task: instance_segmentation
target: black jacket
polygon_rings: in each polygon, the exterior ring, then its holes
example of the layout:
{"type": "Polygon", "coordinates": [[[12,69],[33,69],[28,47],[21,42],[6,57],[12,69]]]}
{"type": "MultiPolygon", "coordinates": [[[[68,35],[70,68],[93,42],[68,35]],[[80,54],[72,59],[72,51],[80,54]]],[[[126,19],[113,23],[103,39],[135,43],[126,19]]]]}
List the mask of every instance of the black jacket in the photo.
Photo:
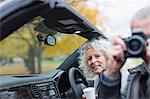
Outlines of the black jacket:
{"type": "Polygon", "coordinates": [[[100,80],[99,84],[97,88],[97,91],[99,99],[123,99],[121,98],[126,99],[150,99],[149,94],[150,96],[150,74],[148,70],[148,66],[144,63],[139,66],[135,68],[129,70],[130,75],[128,77],[127,85],[124,91],[124,92],[121,93],[120,91],[121,87],[121,75],[120,73],[120,78],[116,81],[108,81],[105,77],[103,73],[100,74],[100,80]]]}

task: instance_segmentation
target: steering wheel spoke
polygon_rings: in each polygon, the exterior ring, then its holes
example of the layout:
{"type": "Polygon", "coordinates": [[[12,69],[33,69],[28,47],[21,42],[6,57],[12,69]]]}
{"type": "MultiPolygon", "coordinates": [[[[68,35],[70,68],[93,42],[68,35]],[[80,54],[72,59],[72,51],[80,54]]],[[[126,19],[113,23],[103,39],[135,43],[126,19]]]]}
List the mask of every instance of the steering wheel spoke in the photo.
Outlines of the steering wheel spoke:
{"type": "Polygon", "coordinates": [[[88,83],[85,78],[82,72],[78,69],[74,67],[72,67],[69,71],[69,79],[71,87],[75,95],[75,98],[79,98],[77,99],[82,98],[82,93],[83,95],[82,91],[84,88],[89,87],[88,83]]]}

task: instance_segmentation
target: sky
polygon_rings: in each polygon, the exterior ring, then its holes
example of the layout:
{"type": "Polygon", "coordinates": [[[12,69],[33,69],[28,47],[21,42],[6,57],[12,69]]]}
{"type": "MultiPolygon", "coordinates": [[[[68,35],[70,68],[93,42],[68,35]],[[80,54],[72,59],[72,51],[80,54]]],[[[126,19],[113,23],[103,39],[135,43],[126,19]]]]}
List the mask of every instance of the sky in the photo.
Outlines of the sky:
{"type": "MultiPolygon", "coordinates": [[[[90,0],[89,3],[90,6],[94,6],[98,7],[98,10],[99,8],[103,16],[107,17],[108,21],[103,24],[103,27],[106,29],[105,34],[107,37],[111,37],[115,35],[119,35],[121,33],[125,36],[123,37],[127,37],[131,35],[130,26],[130,21],[132,17],[136,12],[137,11],[142,8],[146,6],[150,6],[150,0],[90,0]]],[[[97,29],[98,27],[101,31],[101,26],[97,26],[97,29]]]]}

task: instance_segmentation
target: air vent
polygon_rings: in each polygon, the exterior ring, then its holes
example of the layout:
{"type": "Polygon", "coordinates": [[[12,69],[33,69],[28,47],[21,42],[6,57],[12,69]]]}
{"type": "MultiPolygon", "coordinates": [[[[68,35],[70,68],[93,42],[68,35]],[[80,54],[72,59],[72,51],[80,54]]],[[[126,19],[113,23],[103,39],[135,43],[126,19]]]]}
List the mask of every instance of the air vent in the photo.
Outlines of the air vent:
{"type": "Polygon", "coordinates": [[[31,90],[35,98],[39,98],[40,96],[39,92],[36,86],[37,85],[31,85],[31,90]]]}

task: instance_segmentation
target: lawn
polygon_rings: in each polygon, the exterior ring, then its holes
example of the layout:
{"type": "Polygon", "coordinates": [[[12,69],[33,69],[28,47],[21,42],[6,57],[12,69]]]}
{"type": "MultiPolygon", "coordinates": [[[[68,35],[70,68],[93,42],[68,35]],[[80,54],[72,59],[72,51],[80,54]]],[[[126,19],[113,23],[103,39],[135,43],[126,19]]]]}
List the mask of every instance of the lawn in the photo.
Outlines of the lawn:
{"type": "MultiPolygon", "coordinates": [[[[30,72],[23,63],[12,63],[14,64],[9,64],[2,66],[0,66],[0,75],[9,74],[29,74],[30,72]]],[[[42,72],[46,72],[54,70],[62,63],[59,61],[42,61],[42,72]]]]}

